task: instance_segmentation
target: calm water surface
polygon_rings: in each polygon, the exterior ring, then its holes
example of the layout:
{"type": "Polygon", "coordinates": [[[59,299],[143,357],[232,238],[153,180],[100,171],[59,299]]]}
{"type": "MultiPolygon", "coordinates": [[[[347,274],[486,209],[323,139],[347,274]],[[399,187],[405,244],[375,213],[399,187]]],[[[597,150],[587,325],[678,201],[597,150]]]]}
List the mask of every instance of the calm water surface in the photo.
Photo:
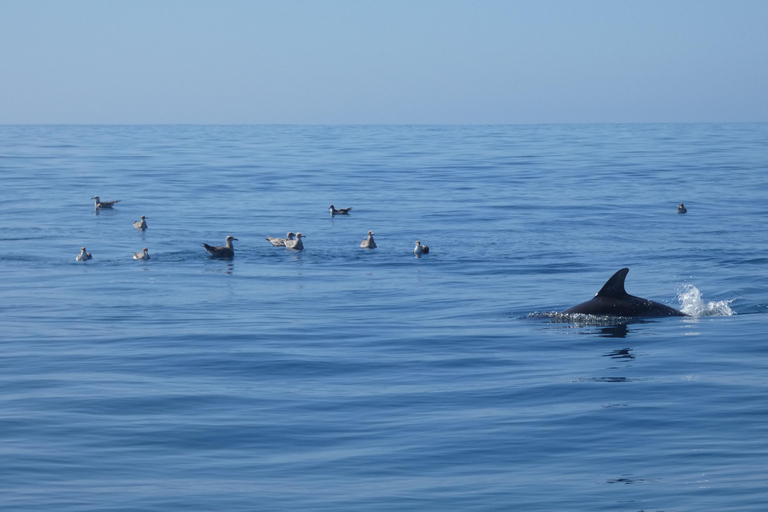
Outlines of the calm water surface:
{"type": "Polygon", "coordinates": [[[405,510],[646,511],[763,511],[768,501],[768,256],[768,124],[703,125],[567,125],[474,127],[108,126],[1,126],[0,143],[0,508],[13,511],[405,510]],[[564,318],[554,313],[591,298],[612,274],[628,266],[627,291],[688,311],[693,317],[649,320],[564,318]],[[307,235],[301,254],[270,246],[264,236],[284,236],[288,230],[307,235]],[[210,260],[201,243],[221,245],[228,234],[237,237],[234,260],[210,260]],[[121,201],[114,210],[93,211],[93,196],[121,201]],[[431,254],[418,259],[411,252],[417,238],[431,247],[431,254]],[[375,231],[378,250],[358,248],[368,230],[375,231]],[[350,216],[329,216],[328,205],[354,208],[350,216]],[[74,261],[82,245],[94,255],[88,263],[74,261]],[[131,227],[141,215],[147,215],[147,232],[131,227]],[[145,246],[152,260],[131,260],[145,246]],[[686,203],[688,215],[675,214],[678,202],[686,203]]]}

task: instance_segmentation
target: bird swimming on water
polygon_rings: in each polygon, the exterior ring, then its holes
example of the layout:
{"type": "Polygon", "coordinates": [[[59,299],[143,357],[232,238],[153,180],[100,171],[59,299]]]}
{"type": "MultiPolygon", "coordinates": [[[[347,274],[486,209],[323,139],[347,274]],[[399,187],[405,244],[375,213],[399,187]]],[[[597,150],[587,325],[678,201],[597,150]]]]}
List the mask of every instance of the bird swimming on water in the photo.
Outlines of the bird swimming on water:
{"type": "Polygon", "coordinates": [[[372,230],[369,230],[367,239],[362,240],[360,244],[360,248],[373,249],[377,247],[373,237],[374,233],[372,230]]]}
{"type": "Polygon", "coordinates": [[[413,252],[416,256],[420,256],[422,254],[428,254],[429,252],[429,247],[425,245],[422,245],[420,241],[416,240],[416,245],[413,252]]]}
{"type": "Polygon", "coordinates": [[[294,240],[295,234],[292,232],[287,232],[286,238],[276,237],[267,236],[266,238],[273,246],[280,247],[285,247],[286,241],[290,240],[294,240]]]}
{"type": "Polygon", "coordinates": [[[234,255],[234,251],[232,241],[237,241],[238,239],[231,236],[227,236],[225,246],[211,246],[207,244],[203,243],[204,248],[210,253],[212,257],[228,258],[232,258],[234,255]]]}
{"type": "Polygon", "coordinates": [[[295,234],[296,238],[295,240],[285,240],[285,247],[288,249],[299,251],[303,250],[303,244],[300,238],[306,238],[301,232],[295,234]]]}
{"type": "Polygon", "coordinates": [[[120,202],[119,200],[113,201],[101,201],[99,196],[95,196],[91,198],[95,200],[95,207],[96,209],[105,208],[111,209],[116,203],[120,202]]]}
{"type": "Polygon", "coordinates": [[[329,208],[331,215],[331,216],[338,215],[348,215],[352,208],[353,207],[336,209],[334,205],[330,205],[329,208]]]}
{"type": "Polygon", "coordinates": [[[142,215],[140,221],[135,221],[133,224],[136,229],[145,230],[147,229],[146,216],[142,215]]]}
{"type": "Polygon", "coordinates": [[[148,253],[148,248],[144,247],[142,253],[134,253],[133,258],[133,259],[140,260],[149,260],[150,258],[149,254],[148,253]]]}
{"type": "Polygon", "coordinates": [[[683,214],[687,213],[687,210],[683,203],[680,203],[677,208],[677,213],[679,214],[683,214]]]}
{"type": "Polygon", "coordinates": [[[76,261],[86,261],[92,259],[92,257],[91,253],[87,252],[85,247],[81,247],[81,251],[76,258],[76,261]]]}

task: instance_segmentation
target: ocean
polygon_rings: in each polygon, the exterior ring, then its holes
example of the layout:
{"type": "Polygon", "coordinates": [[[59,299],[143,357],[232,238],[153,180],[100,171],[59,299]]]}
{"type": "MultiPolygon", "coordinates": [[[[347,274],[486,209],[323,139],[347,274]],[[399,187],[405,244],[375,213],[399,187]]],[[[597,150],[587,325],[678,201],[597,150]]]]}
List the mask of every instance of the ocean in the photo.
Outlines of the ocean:
{"type": "Polygon", "coordinates": [[[0,509],[10,511],[496,510],[501,511],[764,511],[768,500],[768,124],[598,124],[494,126],[0,126],[0,509]],[[627,292],[686,311],[691,317],[649,319],[569,317],[557,313],[592,297],[615,271],[628,266],[627,292]],[[236,237],[234,259],[211,259],[201,244],[222,245],[229,235],[236,237]],[[304,233],[302,252],[274,247],[264,238],[304,233]],[[112,209],[94,210],[95,196],[120,202],[112,209]],[[376,250],[358,246],[369,230],[375,232],[376,250]],[[431,247],[429,255],[413,256],[416,239],[431,247]],[[353,208],[349,215],[330,216],[330,205],[353,208]],[[83,245],[94,257],[85,263],[74,260],[83,245]],[[147,216],[147,231],[132,227],[142,214],[147,216]],[[146,246],[150,261],[131,259],[146,246]],[[689,213],[675,213],[682,201],[689,213]]]}

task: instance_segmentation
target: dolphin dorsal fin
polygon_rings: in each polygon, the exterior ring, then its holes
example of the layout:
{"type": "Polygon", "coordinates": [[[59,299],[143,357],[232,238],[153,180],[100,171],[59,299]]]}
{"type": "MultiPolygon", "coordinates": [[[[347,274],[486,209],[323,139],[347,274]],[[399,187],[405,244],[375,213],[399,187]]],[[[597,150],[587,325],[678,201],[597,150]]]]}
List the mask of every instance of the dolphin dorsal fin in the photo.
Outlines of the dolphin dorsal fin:
{"type": "Polygon", "coordinates": [[[616,272],[605,284],[595,296],[610,297],[618,297],[627,295],[624,285],[625,279],[629,271],[629,268],[623,268],[616,272]]]}

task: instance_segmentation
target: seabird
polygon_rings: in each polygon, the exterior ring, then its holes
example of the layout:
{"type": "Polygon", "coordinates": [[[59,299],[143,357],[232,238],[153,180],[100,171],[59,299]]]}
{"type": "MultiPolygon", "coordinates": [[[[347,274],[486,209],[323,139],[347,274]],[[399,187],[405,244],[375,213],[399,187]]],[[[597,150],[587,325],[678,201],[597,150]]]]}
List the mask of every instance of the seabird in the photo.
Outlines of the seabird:
{"type": "Polygon", "coordinates": [[[680,203],[677,208],[677,213],[679,214],[683,214],[687,213],[687,210],[683,203],[680,203]]]}
{"type": "Polygon", "coordinates": [[[92,257],[91,253],[87,252],[85,247],[81,247],[81,251],[79,255],[76,257],[76,261],[86,261],[92,259],[92,257]]]}
{"type": "Polygon", "coordinates": [[[239,240],[231,236],[227,236],[225,246],[211,246],[207,244],[203,244],[204,248],[210,253],[212,257],[231,258],[234,256],[234,252],[232,242],[234,240],[239,240]]]}
{"type": "Polygon", "coordinates": [[[99,197],[100,196],[95,196],[91,198],[95,200],[95,208],[98,209],[103,208],[107,208],[112,209],[115,204],[119,202],[119,200],[113,201],[101,201],[99,197]]]}
{"type": "Polygon", "coordinates": [[[372,249],[376,248],[377,246],[373,238],[374,232],[370,230],[369,229],[367,239],[362,240],[360,246],[361,248],[372,249]]]}
{"type": "Polygon", "coordinates": [[[287,240],[294,240],[295,234],[292,232],[288,232],[285,238],[267,236],[266,238],[273,246],[280,247],[284,247],[287,240]]]}
{"type": "Polygon", "coordinates": [[[416,245],[414,249],[414,253],[417,257],[418,256],[422,254],[428,254],[429,252],[429,247],[425,245],[421,245],[421,241],[417,240],[416,245]]]}
{"type": "Polygon", "coordinates": [[[133,258],[133,259],[140,260],[149,260],[150,258],[149,254],[148,253],[148,248],[144,247],[142,253],[134,253],[133,258]]]}
{"type": "Polygon", "coordinates": [[[135,221],[133,224],[136,229],[146,230],[147,229],[146,216],[142,215],[140,221],[135,221]]]}
{"type": "Polygon", "coordinates": [[[353,207],[336,209],[334,205],[330,205],[329,209],[332,217],[333,216],[338,214],[341,215],[347,215],[352,208],[353,207]]]}
{"type": "Polygon", "coordinates": [[[303,244],[300,238],[305,238],[305,236],[299,232],[300,233],[296,233],[296,240],[290,239],[291,240],[286,240],[284,245],[288,249],[299,251],[303,250],[303,244]]]}

